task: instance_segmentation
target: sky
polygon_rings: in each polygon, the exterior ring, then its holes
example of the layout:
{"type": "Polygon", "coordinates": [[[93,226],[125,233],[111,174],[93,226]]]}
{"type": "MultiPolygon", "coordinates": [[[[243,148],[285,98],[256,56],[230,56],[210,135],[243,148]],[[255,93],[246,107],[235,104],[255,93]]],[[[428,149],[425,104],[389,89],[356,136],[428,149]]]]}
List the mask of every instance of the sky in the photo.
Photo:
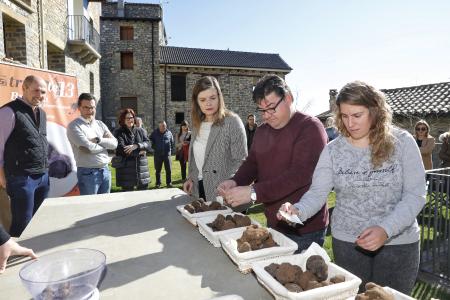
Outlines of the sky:
{"type": "Polygon", "coordinates": [[[168,39],[168,46],[173,46],[279,54],[293,70],[285,78],[293,92],[299,109],[315,115],[325,111],[329,108],[328,95],[330,89],[339,89],[347,83],[356,80],[361,80],[381,89],[402,87],[450,81],[450,1],[446,0],[421,1],[417,0],[276,0],[177,0],[161,1],[139,0],[124,0],[129,2],[160,3],[163,7],[163,19],[168,39]]]}

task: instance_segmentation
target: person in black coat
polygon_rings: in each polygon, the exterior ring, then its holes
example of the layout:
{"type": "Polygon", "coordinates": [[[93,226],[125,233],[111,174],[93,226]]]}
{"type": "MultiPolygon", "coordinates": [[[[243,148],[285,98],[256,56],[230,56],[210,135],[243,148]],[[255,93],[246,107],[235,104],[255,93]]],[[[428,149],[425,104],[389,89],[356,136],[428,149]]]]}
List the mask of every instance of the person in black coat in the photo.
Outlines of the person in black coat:
{"type": "Polygon", "coordinates": [[[143,129],[135,126],[135,119],[136,115],[132,109],[128,108],[121,110],[118,120],[120,127],[113,133],[119,142],[116,151],[116,156],[121,157],[121,161],[119,166],[116,166],[116,185],[121,187],[125,191],[132,191],[136,185],[138,190],[142,190],[147,189],[150,182],[151,181],[146,152],[150,150],[150,142],[143,129]]]}

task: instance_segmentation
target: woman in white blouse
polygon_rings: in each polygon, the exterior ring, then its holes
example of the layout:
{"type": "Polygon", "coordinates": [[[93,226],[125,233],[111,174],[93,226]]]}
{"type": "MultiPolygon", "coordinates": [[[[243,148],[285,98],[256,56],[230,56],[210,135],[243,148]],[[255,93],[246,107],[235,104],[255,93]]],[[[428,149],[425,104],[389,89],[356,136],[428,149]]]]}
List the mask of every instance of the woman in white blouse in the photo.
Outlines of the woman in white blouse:
{"type": "Polygon", "coordinates": [[[196,83],[193,89],[192,100],[192,109],[191,116],[193,128],[189,152],[188,176],[183,186],[183,190],[187,193],[204,199],[207,201],[214,201],[216,198],[216,189],[219,183],[233,175],[247,156],[246,136],[243,123],[237,115],[226,109],[222,93],[217,80],[214,77],[206,76],[199,79],[196,83]]]}

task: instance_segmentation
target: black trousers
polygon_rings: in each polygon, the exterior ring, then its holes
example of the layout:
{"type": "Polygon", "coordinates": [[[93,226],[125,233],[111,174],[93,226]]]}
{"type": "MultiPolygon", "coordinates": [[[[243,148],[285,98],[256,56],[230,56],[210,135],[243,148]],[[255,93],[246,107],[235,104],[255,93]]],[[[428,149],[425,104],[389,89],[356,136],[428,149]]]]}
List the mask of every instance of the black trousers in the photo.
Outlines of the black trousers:
{"type": "Polygon", "coordinates": [[[164,166],[166,174],[166,185],[171,184],[171,157],[167,155],[168,156],[154,156],[154,160],[156,180],[156,185],[161,185],[161,174],[162,166],[164,163],[164,166]]]}
{"type": "Polygon", "coordinates": [[[206,202],[206,198],[204,189],[203,180],[199,180],[198,182],[199,198],[203,198],[206,202]]]}

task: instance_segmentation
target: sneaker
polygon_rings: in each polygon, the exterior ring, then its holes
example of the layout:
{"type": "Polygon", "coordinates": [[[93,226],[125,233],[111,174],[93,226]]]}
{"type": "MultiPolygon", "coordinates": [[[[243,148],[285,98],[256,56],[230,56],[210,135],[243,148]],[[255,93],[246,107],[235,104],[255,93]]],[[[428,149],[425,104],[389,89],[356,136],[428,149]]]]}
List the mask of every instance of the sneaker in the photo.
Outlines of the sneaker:
{"type": "Polygon", "coordinates": [[[172,184],[168,183],[170,184],[167,184],[167,188],[172,188],[173,187],[172,184]]]}
{"type": "Polygon", "coordinates": [[[155,186],[158,190],[160,188],[160,184],[156,184],[155,186]]]}

